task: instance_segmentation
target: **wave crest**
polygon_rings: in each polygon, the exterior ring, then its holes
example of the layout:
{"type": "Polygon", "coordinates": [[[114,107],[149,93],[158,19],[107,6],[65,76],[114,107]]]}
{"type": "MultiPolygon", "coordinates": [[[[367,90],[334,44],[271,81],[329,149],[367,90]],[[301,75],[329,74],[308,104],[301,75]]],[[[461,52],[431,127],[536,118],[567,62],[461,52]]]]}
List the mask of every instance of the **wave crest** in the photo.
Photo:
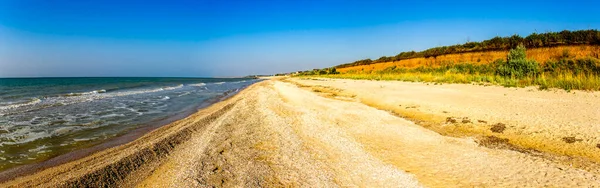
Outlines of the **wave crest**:
{"type": "Polygon", "coordinates": [[[39,103],[42,102],[39,98],[32,98],[31,100],[26,102],[14,104],[12,104],[5,106],[0,106],[0,110],[5,110],[17,108],[25,106],[34,105],[39,103]]]}
{"type": "Polygon", "coordinates": [[[179,85],[171,87],[164,87],[161,89],[168,90],[172,90],[180,88],[184,87],[183,86],[183,84],[179,84],[179,85]]]}
{"type": "Polygon", "coordinates": [[[96,90],[88,92],[74,93],[65,94],[62,96],[75,96],[90,95],[102,93],[106,93],[107,91],[103,89],[99,90],[96,90]]]}
{"type": "Polygon", "coordinates": [[[204,83],[198,83],[194,84],[189,84],[189,86],[201,87],[207,85],[204,83]]]}

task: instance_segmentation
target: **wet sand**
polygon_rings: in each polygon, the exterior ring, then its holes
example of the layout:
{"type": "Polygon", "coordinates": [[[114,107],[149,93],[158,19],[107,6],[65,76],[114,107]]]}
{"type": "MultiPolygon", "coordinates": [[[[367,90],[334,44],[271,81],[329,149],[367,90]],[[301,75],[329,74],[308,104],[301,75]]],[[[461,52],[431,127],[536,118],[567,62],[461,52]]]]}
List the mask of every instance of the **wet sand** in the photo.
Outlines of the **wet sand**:
{"type": "MultiPolygon", "coordinates": [[[[341,80],[325,81],[293,79],[289,81],[268,80],[252,85],[235,96],[204,109],[186,118],[155,130],[133,142],[97,153],[90,156],[33,174],[2,183],[0,187],[40,186],[44,187],[71,186],[174,187],[234,186],[253,187],[300,187],[335,187],[348,186],[371,187],[413,187],[534,186],[589,187],[600,186],[600,170],[594,166],[583,168],[560,162],[527,152],[504,148],[495,148],[482,145],[476,134],[465,136],[435,128],[430,123],[428,128],[401,117],[393,111],[374,108],[373,101],[386,101],[381,104],[410,105],[406,103],[396,104],[386,100],[395,97],[380,92],[376,88],[394,88],[389,91],[407,90],[405,83],[387,82],[369,82],[365,85],[356,84],[354,90],[349,87],[361,81],[341,80]],[[371,101],[366,99],[367,94],[381,95],[371,101]]],[[[475,111],[461,111],[456,107],[443,109],[440,113],[460,117],[466,116],[475,121],[479,120],[477,108],[467,108],[475,111]]],[[[404,109],[429,109],[423,107],[436,102],[425,100],[404,109]]],[[[512,123],[506,121],[507,127],[503,132],[510,132],[512,123]]],[[[498,88],[499,91],[510,93],[514,89],[498,88]]],[[[453,123],[446,123],[444,116],[443,126],[458,126],[453,123]]],[[[491,116],[485,120],[491,123],[496,122],[491,116]]],[[[593,128],[588,130],[588,135],[594,135],[593,128]]],[[[576,139],[587,138],[579,135],[576,139]]],[[[584,141],[574,141],[578,144],[584,141]]]]}

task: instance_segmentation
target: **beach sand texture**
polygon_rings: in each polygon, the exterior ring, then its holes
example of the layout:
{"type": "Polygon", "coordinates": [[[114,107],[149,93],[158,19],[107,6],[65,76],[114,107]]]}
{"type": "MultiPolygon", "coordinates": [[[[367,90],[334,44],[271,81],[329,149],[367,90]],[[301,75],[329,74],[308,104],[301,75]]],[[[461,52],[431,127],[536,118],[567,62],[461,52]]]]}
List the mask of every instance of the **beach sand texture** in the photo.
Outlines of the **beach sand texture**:
{"type": "Polygon", "coordinates": [[[432,83],[419,83],[392,81],[345,80],[327,79],[290,79],[290,81],[302,86],[315,87],[324,91],[332,91],[338,95],[351,95],[355,100],[376,108],[389,111],[416,122],[421,125],[444,135],[491,137],[503,139],[509,143],[522,148],[526,148],[563,155],[578,156],[600,163],[600,92],[592,92],[576,91],[568,92],[561,90],[540,91],[534,87],[522,88],[508,88],[497,86],[486,86],[463,84],[449,84],[439,85],[432,83]]]}
{"type": "Polygon", "coordinates": [[[596,155],[590,153],[598,142],[598,112],[594,107],[600,99],[597,93],[560,93],[532,91],[521,89],[459,85],[430,86],[420,83],[386,82],[342,80],[307,80],[293,79],[289,81],[268,80],[252,85],[235,96],[206,108],[186,118],[160,128],[130,143],[99,152],[91,156],[0,184],[0,187],[40,186],[44,187],[73,186],[174,187],[338,187],[347,186],[370,187],[462,187],[484,186],[518,187],[589,187],[600,186],[600,170],[594,161],[596,155]],[[503,135],[526,135],[537,131],[540,136],[533,136],[530,140],[558,140],[547,144],[589,149],[578,154],[585,167],[535,153],[512,149],[482,146],[480,136],[494,135],[497,139],[510,138],[508,142],[519,139],[503,135]],[[434,122],[442,114],[441,126],[426,122],[427,128],[395,115],[404,111],[387,110],[384,104],[411,107],[405,109],[425,112],[418,114],[434,122]],[[547,105],[521,109],[519,101],[531,101],[537,105],[547,105]],[[490,130],[496,122],[504,123],[506,128],[490,130]],[[488,123],[462,123],[464,116],[475,122],[482,120],[488,123]],[[543,101],[544,97],[549,97],[560,94],[556,101],[543,101]],[[549,121],[565,122],[563,124],[540,126],[549,121]],[[565,136],[574,136],[576,141],[568,139],[561,139],[565,136]],[[516,111],[502,110],[507,107],[522,110],[516,111]],[[572,114],[582,117],[566,118],[572,114]],[[468,127],[450,129],[440,127],[461,127],[468,127]]]}

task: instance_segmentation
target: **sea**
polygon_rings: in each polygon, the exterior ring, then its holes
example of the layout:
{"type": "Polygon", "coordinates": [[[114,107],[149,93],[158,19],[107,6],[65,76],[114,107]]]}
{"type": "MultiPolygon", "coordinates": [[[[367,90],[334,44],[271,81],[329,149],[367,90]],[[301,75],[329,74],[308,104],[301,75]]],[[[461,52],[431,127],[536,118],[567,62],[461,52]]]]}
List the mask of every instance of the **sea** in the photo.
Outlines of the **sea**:
{"type": "Polygon", "coordinates": [[[0,171],[22,165],[40,162],[56,156],[99,144],[109,139],[120,136],[137,129],[185,112],[194,111],[206,103],[224,95],[234,93],[258,81],[259,80],[247,78],[140,78],[125,77],[127,78],[0,78],[0,171]]]}

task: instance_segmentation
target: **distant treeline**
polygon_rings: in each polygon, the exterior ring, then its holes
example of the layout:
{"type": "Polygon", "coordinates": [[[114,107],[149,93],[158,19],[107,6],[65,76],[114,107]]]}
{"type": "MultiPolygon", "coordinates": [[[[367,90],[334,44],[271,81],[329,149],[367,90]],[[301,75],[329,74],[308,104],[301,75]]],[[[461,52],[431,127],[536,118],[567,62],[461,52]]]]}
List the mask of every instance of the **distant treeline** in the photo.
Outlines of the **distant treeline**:
{"type": "Polygon", "coordinates": [[[420,52],[411,51],[409,52],[402,52],[395,56],[384,56],[376,60],[366,59],[360,60],[350,63],[335,66],[336,68],[340,68],[394,61],[405,60],[403,59],[436,57],[441,55],[461,53],[503,50],[510,50],[522,44],[527,48],[531,48],[550,47],[564,45],[578,45],[582,44],[593,45],[600,45],[600,32],[597,30],[589,30],[569,31],[565,30],[560,32],[551,32],[539,34],[534,33],[524,38],[518,35],[514,35],[510,37],[497,37],[479,42],[468,42],[464,44],[431,48],[420,52]]]}

